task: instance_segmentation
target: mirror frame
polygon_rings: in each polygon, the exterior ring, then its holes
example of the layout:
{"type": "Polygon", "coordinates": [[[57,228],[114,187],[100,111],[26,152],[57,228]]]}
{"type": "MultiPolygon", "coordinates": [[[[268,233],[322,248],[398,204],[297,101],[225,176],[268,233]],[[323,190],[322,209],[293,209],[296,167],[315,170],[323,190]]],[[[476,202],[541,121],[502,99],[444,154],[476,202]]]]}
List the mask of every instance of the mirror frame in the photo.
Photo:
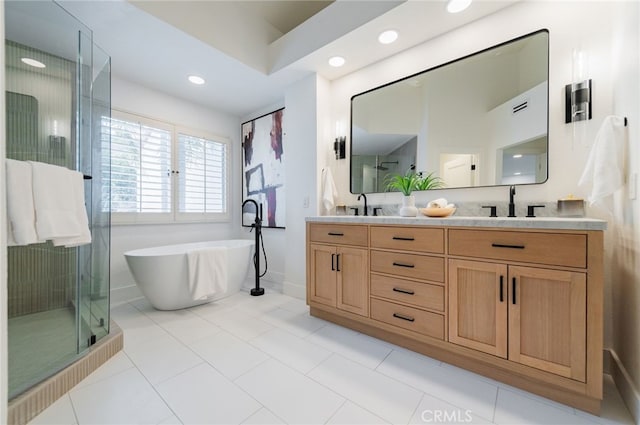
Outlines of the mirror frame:
{"type": "MultiPolygon", "coordinates": [[[[352,176],[353,168],[353,102],[355,98],[385,87],[413,78],[481,54],[541,33],[547,33],[546,48],[547,61],[546,72],[547,76],[546,80],[547,84],[546,93],[547,98],[546,111],[546,154],[547,158],[546,173],[544,180],[532,183],[515,183],[519,186],[528,185],[538,185],[546,183],[549,178],[549,88],[550,53],[549,51],[550,43],[549,39],[550,33],[548,29],[544,28],[517,37],[458,58],[395,80],[354,95],[350,98],[350,118],[349,163],[349,189],[351,194],[357,194],[361,192],[353,192],[353,180],[352,176]]],[[[430,190],[441,190],[464,189],[509,186],[513,184],[493,184],[491,185],[444,187],[430,190]]],[[[364,192],[367,193],[387,193],[386,192],[364,192]]]]}

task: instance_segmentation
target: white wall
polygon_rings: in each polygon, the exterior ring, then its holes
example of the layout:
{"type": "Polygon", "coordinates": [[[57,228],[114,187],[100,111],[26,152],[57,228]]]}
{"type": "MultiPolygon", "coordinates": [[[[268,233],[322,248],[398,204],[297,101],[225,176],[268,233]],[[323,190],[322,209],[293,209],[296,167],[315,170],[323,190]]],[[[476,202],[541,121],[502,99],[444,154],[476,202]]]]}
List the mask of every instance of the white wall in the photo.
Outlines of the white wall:
{"type": "MultiPolygon", "coordinates": [[[[640,206],[637,199],[630,199],[625,190],[618,194],[619,203],[607,234],[607,263],[611,265],[612,294],[605,309],[612,314],[612,321],[606,331],[612,335],[611,349],[614,360],[612,372],[628,406],[634,415],[637,423],[640,423],[640,328],[640,206]]],[[[628,177],[636,176],[640,171],[639,127],[640,123],[640,6],[638,2],[618,3],[614,20],[615,24],[611,41],[613,92],[613,114],[627,116],[629,120],[628,133],[628,177]]]]}
{"type": "Polygon", "coordinates": [[[286,136],[285,140],[289,155],[286,166],[287,184],[287,226],[285,240],[286,251],[284,293],[303,298],[305,293],[306,277],[306,265],[305,244],[306,230],[304,216],[317,215],[318,207],[316,196],[318,183],[317,160],[317,144],[324,139],[323,127],[319,118],[319,112],[326,107],[326,81],[315,75],[303,79],[287,89],[285,94],[286,120],[286,136]]]}
{"type": "Polygon", "coordinates": [[[229,159],[231,180],[229,206],[231,221],[222,223],[207,223],[144,225],[117,225],[112,227],[111,252],[111,285],[112,305],[141,296],[127,267],[123,253],[133,249],[170,244],[239,237],[241,196],[240,167],[241,156],[240,147],[240,123],[239,118],[223,112],[216,111],[187,102],[118,78],[115,75],[112,79],[112,108],[133,113],[222,136],[231,140],[232,148],[231,155],[229,159]]]}
{"type": "MultiPolygon", "coordinates": [[[[588,147],[572,144],[570,126],[564,124],[564,85],[571,81],[571,49],[582,46],[590,55],[590,67],[592,77],[596,83],[595,91],[596,103],[593,120],[588,123],[588,132],[593,135],[602,120],[611,110],[611,79],[608,59],[612,12],[609,2],[533,2],[514,5],[486,18],[477,21],[332,82],[332,120],[349,120],[349,100],[353,95],[413,73],[435,66],[534,31],[545,28],[550,30],[550,124],[550,181],[546,184],[519,188],[516,202],[531,200],[554,200],[576,191],[576,186],[588,153],[588,147]],[[568,16],[580,16],[580,19],[567,19],[568,16]],[[572,158],[568,163],[562,158],[572,158]]],[[[503,187],[481,189],[460,189],[439,191],[437,196],[444,196],[455,202],[473,201],[508,200],[507,189],[503,187]]],[[[356,203],[355,195],[348,195],[348,185],[349,161],[332,160],[330,164],[336,178],[339,191],[348,203],[356,203]]],[[[399,194],[371,194],[370,203],[399,203],[399,194]]],[[[416,193],[418,203],[426,203],[432,195],[428,193],[416,193]]]]}

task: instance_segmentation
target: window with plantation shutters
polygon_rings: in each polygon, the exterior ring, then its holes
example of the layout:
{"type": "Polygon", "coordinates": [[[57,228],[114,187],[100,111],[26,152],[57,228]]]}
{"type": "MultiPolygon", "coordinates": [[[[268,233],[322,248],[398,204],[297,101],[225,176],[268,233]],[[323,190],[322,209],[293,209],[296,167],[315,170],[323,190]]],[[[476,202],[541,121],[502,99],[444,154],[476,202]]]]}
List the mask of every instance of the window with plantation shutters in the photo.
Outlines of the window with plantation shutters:
{"type": "Polygon", "coordinates": [[[104,118],[109,124],[111,139],[103,136],[103,150],[111,155],[111,196],[110,200],[114,223],[129,223],[190,221],[227,219],[227,166],[228,142],[221,138],[214,138],[184,129],[177,130],[173,125],[114,110],[112,118],[104,118]]]}
{"type": "Polygon", "coordinates": [[[226,213],[226,176],[227,172],[226,155],[226,143],[199,137],[178,133],[178,191],[179,195],[178,208],[178,213],[198,213],[202,214],[215,213],[226,213]]]}

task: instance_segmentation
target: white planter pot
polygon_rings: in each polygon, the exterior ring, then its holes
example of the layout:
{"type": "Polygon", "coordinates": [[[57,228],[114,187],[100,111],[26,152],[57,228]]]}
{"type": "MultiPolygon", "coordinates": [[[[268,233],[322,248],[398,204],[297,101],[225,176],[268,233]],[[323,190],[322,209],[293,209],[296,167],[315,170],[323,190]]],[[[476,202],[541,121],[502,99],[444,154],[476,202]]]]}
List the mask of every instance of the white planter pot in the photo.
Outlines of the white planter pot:
{"type": "Polygon", "coordinates": [[[418,211],[415,205],[415,198],[413,195],[403,196],[403,202],[402,206],[399,211],[400,216],[407,217],[413,217],[417,216],[418,211]]]}

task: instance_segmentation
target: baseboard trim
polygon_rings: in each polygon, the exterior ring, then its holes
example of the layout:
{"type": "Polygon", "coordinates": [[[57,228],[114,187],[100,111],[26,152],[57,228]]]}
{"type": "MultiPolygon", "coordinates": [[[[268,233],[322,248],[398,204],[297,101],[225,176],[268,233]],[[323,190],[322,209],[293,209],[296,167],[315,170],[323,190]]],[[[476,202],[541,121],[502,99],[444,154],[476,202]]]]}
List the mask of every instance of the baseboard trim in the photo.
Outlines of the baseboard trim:
{"type": "Polygon", "coordinates": [[[110,307],[112,308],[129,302],[135,300],[142,298],[143,296],[137,285],[133,284],[127,286],[112,288],[110,292],[110,307]]]}
{"type": "Polygon", "coordinates": [[[283,284],[283,294],[296,298],[304,300],[306,299],[306,288],[305,286],[284,281],[283,284]]]}
{"type": "Polygon", "coordinates": [[[623,400],[634,419],[635,423],[640,423],[640,393],[635,386],[631,377],[623,364],[613,349],[607,350],[611,359],[610,366],[611,374],[623,400]]]}

